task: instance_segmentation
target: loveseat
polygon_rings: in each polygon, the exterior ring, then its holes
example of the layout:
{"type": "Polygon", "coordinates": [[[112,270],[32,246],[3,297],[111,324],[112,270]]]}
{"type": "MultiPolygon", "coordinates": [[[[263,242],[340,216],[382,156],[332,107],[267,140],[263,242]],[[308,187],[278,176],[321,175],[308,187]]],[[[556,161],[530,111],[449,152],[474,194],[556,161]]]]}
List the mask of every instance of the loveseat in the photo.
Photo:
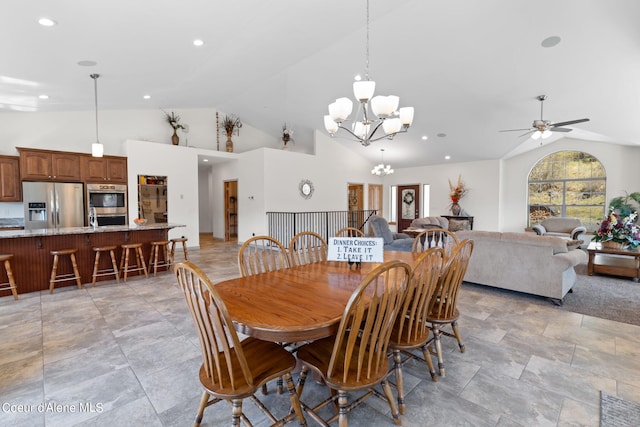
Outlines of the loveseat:
{"type": "Polygon", "coordinates": [[[468,282],[486,285],[551,298],[554,303],[561,303],[563,298],[576,282],[575,266],[587,261],[587,254],[581,249],[568,249],[567,240],[559,237],[551,236],[539,236],[532,233],[497,232],[463,230],[455,233],[460,240],[469,238],[474,240],[474,248],[464,280],[468,282]]]}
{"type": "Polygon", "coordinates": [[[430,216],[428,217],[418,218],[414,219],[410,225],[410,228],[429,228],[429,226],[437,226],[438,228],[447,229],[449,228],[449,220],[441,216],[430,216]]]}
{"type": "Polygon", "coordinates": [[[407,234],[401,233],[395,233],[390,230],[387,220],[384,218],[373,214],[368,221],[371,234],[375,237],[383,238],[383,250],[393,250],[410,252],[413,242],[413,238],[407,234]]]}
{"type": "Polygon", "coordinates": [[[532,227],[533,231],[542,236],[555,236],[575,240],[583,240],[584,234],[587,230],[586,229],[578,218],[564,217],[550,217],[545,219],[538,224],[532,227]]]}

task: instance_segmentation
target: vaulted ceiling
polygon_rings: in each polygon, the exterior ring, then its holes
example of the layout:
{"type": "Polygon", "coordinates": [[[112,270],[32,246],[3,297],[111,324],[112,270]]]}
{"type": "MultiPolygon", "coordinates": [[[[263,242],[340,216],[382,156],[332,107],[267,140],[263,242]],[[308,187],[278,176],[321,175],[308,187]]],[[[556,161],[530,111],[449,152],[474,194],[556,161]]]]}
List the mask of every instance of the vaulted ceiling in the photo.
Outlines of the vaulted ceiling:
{"type": "MultiPolygon", "coordinates": [[[[311,147],[314,129],[322,129],[328,103],[343,95],[352,98],[353,76],[364,72],[366,39],[365,0],[281,0],[269,2],[260,0],[215,1],[211,0],[91,0],[12,0],[4,4],[0,20],[0,51],[4,55],[0,67],[0,112],[94,110],[92,73],[100,73],[100,109],[214,108],[238,115],[243,121],[278,137],[284,121],[293,127],[297,149],[311,147]],[[52,27],[41,27],[36,21],[45,15],[58,23],[52,27]],[[193,39],[203,39],[204,46],[194,47],[193,39]],[[78,65],[82,61],[95,61],[95,66],[78,65]],[[44,101],[37,97],[43,93],[50,97],[44,101]]],[[[640,144],[640,4],[637,0],[539,0],[535,2],[504,0],[370,0],[370,75],[377,83],[376,94],[398,94],[401,106],[415,106],[415,121],[408,133],[364,147],[345,139],[344,144],[376,163],[384,147],[385,159],[396,168],[444,162],[445,155],[455,162],[502,158],[540,145],[518,132],[498,132],[504,129],[527,128],[541,115],[537,95],[546,94],[544,118],[554,122],[590,117],[567,134],[554,134],[545,144],[563,136],[634,145],[640,144]],[[553,36],[561,38],[555,47],[543,47],[543,40],[553,36]]]]}

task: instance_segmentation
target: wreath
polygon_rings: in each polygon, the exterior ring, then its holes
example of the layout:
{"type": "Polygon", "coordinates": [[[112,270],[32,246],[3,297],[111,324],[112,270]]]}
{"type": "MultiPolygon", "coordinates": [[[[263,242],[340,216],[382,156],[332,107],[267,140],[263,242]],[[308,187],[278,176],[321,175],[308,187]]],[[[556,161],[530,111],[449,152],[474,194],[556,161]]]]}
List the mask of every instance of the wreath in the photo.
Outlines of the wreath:
{"type": "Polygon", "coordinates": [[[407,192],[403,197],[403,202],[408,205],[412,204],[414,201],[414,196],[412,192],[407,192]]]}

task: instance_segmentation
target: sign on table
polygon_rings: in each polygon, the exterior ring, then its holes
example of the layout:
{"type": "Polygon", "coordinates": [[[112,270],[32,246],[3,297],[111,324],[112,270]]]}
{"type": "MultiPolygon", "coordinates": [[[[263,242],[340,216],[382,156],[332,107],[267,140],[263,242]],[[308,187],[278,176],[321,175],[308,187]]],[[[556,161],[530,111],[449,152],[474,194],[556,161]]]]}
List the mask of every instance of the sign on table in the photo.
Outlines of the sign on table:
{"type": "Polygon", "coordinates": [[[351,237],[331,237],[328,242],[328,260],[334,261],[357,262],[355,263],[367,262],[380,263],[384,261],[383,252],[383,238],[351,237]]]}

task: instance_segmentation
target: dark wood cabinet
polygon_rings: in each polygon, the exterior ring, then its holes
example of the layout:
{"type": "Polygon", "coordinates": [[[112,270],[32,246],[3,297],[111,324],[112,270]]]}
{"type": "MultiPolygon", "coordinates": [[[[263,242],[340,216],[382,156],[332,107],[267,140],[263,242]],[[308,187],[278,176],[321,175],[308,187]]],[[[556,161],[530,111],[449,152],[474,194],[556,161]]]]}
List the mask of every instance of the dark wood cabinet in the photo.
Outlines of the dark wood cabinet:
{"type": "Polygon", "coordinates": [[[22,200],[19,166],[19,157],[15,156],[0,156],[0,202],[18,202],[22,200]]]}
{"type": "Polygon", "coordinates": [[[80,155],[75,153],[53,152],[55,151],[17,148],[20,153],[20,174],[21,180],[36,181],[81,182],[80,163],[80,155]]]}
{"type": "Polygon", "coordinates": [[[104,182],[127,183],[127,159],[123,157],[107,156],[99,158],[88,156],[83,156],[81,165],[82,175],[82,180],[85,182],[91,182],[95,183],[104,182]]]}

